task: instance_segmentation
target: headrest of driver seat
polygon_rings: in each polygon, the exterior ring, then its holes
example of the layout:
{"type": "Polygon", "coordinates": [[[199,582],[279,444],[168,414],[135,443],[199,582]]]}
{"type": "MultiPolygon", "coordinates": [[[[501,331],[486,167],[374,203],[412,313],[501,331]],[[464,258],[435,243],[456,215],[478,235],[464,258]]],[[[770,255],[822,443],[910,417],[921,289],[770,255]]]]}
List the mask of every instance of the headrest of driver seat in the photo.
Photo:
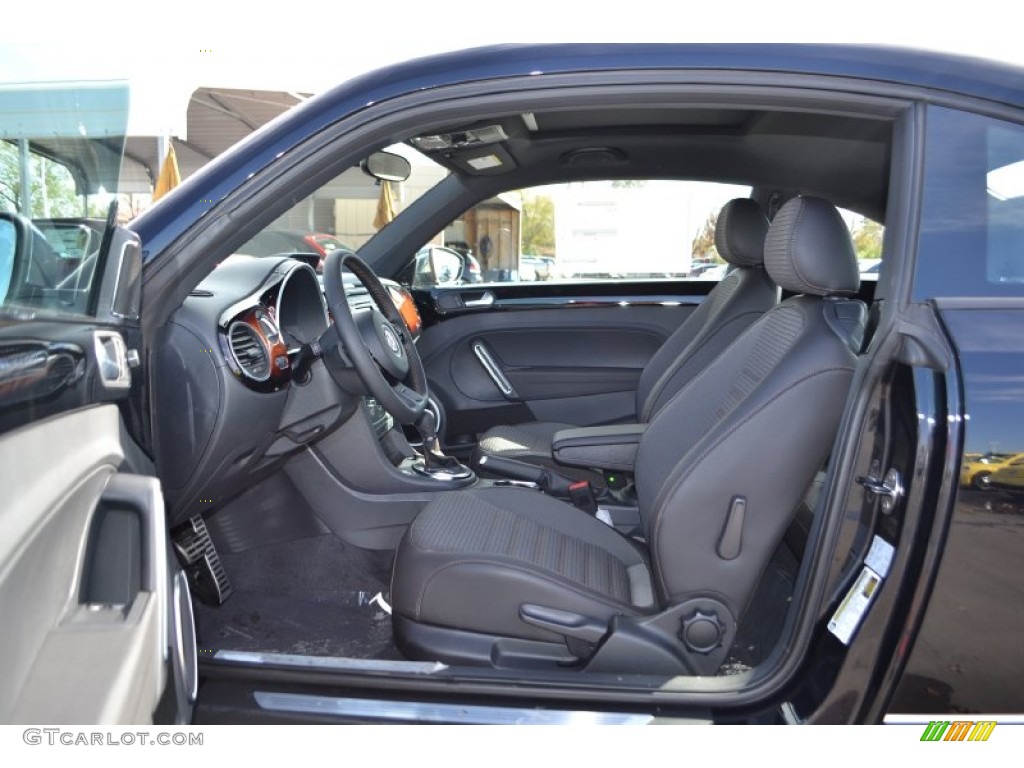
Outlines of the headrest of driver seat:
{"type": "Polygon", "coordinates": [[[738,267],[761,267],[764,262],[764,245],[769,223],[758,202],[748,198],[738,198],[730,201],[721,208],[718,216],[714,235],[715,247],[720,256],[729,263],[738,267]]]}
{"type": "Polygon", "coordinates": [[[856,256],[847,226],[836,208],[829,201],[814,197],[795,197],[786,202],[776,215],[769,228],[765,244],[765,267],[776,284],[789,292],[822,296],[856,294],[861,284],[856,256]]]}

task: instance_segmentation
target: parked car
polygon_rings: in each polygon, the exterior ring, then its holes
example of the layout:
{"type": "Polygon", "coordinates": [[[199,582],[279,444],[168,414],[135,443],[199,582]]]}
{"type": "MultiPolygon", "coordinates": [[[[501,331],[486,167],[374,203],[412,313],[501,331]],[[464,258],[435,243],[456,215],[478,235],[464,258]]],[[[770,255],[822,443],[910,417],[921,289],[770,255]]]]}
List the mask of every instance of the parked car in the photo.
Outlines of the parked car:
{"type": "MultiPolygon", "coordinates": [[[[61,289],[39,267],[53,259],[26,214],[0,213],[0,265],[7,264],[0,330],[0,483],[8,491],[0,518],[0,720],[24,722],[549,722],[876,723],[897,718],[959,722],[975,713],[1024,713],[1022,501],[958,487],[965,453],[1024,451],[1024,357],[1019,332],[1024,316],[1024,70],[921,51],[821,46],[512,46],[454,53],[390,67],[308,100],[196,173],[126,228],[108,224],[92,284],[61,289]],[[679,180],[746,185],[718,222],[733,270],[719,281],[630,279],[628,258],[614,281],[415,284],[417,252],[472,206],[509,190],[592,181],[679,180]],[[320,284],[311,266],[286,256],[233,256],[330,182],[323,169],[402,185],[416,149],[448,172],[352,255],[331,252],[320,284]],[[886,269],[878,282],[862,282],[838,206],[885,225],[886,269]],[[401,427],[420,433],[423,450],[412,449],[401,427]]],[[[666,243],[692,237],[676,221],[656,220],[666,243]]],[[[599,210],[588,225],[598,238],[605,221],[599,210]]]]}
{"type": "Polygon", "coordinates": [[[550,257],[531,255],[520,255],[519,264],[519,279],[522,281],[543,281],[552,279],[554,275],[554,259],[550,257]]]}
{"type": "Polygon", "coordinates": [[[298,231],[270,229],[262,231],[237,249],[238,253],[254,256],[267,256],[294,253],[302,253],[315,254],[320,260],[314,265],[317,272],[322,272],[322,260],[331,251],[337,249],[351,250],[348,246],[332,235],[321,233],[305,233],[298,231]]]}
{"type": "Polygon", "coordinates": [[[979,479],[980,484],[986,489],[991,489],[1008,492],[1017,495],[1024,494],[1024,454],[1018,454],[1001,464],[993,468],[992,472],[979,479]]]}
{"type": "Polygon", "coordinates": [[[1017,454],[1003,454],[991,453],[977,454],[971,457],[965,455],[961,469],[961,485],[978,489],[987,489],[987,478],[995,471],[1003,467],[1017,457],[1017,454]]]}

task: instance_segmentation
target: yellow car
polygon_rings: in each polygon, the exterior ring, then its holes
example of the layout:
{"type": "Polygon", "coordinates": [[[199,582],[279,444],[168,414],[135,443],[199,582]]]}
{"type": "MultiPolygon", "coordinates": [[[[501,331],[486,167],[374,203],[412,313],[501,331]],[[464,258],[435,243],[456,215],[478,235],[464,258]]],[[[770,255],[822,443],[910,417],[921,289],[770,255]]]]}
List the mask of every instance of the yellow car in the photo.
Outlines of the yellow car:
{"type": "Polygon", "coordinates": [[[988,489],[987,478],[994,472],[1019,458],[1024,458],[1024,454],[990,453],[982,454],[966,454],[961,469],[960,482],[962,486],[983,490],[988,489]]]}
{"type": "Polygon", "coordinates": [[[1024,493],[1024,454],[1018,454],[983,479],[983,484],[986,489],[1007,491],[1013,493],[1024,493]]]}

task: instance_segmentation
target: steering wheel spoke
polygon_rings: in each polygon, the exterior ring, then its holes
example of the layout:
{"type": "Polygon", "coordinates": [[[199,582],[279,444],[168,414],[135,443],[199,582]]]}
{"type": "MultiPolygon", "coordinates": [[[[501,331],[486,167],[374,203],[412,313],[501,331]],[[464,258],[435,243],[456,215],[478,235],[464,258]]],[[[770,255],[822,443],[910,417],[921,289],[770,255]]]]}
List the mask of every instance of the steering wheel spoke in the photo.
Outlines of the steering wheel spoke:
{"type": "Polygon", "coordinates": [[[341,344],[370,394],[401,424],[412,424],[416,422],[426,406],[428,395],[426,376],[412,337],[386,289],[368,266],[351,251],[337,250],[328,255],[324,268],[324,285],[328,304],[334,319],[334,329],[341,344]],[[348,268],[366,288],[376,307],[352,309],[345,294],[342,268],[348,268]]]}

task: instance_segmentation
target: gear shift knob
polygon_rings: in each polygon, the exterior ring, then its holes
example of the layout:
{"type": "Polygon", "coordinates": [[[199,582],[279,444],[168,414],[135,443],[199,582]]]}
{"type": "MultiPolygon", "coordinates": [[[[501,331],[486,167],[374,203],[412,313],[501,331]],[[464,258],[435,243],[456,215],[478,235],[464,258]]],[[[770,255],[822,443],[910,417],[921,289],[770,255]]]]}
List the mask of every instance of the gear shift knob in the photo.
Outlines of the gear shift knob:
{"type": "Polygon", "coordinates": [[[423,442],[424,457],[426,461],[430,461],[429,456],[439,453],[436,426],[436,420],[433,412],[429,409],[425,409],[414,425],[414,426],[420,434],[423,442]]]}
{"type": "Polygon", "coordinates": [[[472,472],[461,464],[457,459],[444,455],[440,449],[438,441],[435,416],[431,410],[424,410],[423,414],[418,418],[414,425],[419,432],[423,442],[423,473],[435,477],[444,477],[448,479],[464,479],[472,476],[472,472]]]}

